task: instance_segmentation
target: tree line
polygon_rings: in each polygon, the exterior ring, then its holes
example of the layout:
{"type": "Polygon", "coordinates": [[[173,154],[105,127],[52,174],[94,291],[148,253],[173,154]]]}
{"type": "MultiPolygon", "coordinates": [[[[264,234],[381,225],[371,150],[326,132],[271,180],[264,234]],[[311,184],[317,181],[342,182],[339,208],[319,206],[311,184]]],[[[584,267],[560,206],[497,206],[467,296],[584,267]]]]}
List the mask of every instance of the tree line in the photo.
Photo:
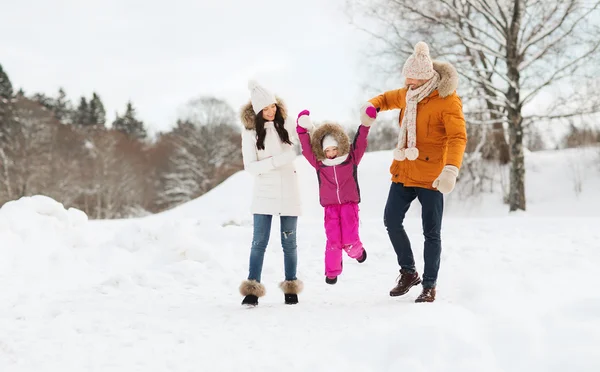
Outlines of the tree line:
{"type": "Polygon", "coordinates": [[[27,94],[22,90],[14,91],[8,75],[0,64],[0,204],[26,196],[41,194],[49,196],[69,207],[81,209],[92,219],[124,218],[155,213],[194,199],[217,185],[242,167],[239,126],[236,113],[226,102],[212,97],[202,97],[188,101],[181,116],[170,131],[158,133],[155,138],[149,138],[145,124],[139,119],[133,102],[128,102],[109,124],[101,96],[94,92],[88,97],[83,97],[75,104],[68,99],[65,91],[61,88],[53,97],[42,93],[27,94]]]}

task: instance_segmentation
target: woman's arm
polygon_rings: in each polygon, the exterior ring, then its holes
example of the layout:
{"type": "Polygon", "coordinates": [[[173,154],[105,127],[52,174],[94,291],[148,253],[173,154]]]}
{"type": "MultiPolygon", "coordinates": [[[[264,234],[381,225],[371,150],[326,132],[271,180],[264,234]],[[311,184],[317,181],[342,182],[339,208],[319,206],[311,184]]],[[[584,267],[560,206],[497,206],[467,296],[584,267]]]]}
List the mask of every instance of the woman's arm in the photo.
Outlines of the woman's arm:
{"type": "Polygon", "coordinates": [[[243,130],[242,135],[242,152],[244,168],[246,170],[255,176],[269,171],[275,168],[273,163],[273,159],[269,158],[262,160],[258,160],[256,150],[256,138],[255,131],[251,130],[243,130]]]}

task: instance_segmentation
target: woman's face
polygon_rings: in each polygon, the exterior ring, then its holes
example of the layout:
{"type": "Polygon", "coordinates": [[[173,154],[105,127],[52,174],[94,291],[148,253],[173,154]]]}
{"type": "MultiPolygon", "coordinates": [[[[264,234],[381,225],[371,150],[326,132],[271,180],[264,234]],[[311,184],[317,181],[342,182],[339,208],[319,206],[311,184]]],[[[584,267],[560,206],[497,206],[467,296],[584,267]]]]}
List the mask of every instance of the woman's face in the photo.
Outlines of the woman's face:
{"type": "Polygon", "coordinates": [[[267,121],[273,121],[275,117],[275,114],[277,110],[277,108],[276,104],[272,104],[268,106],[264,108],[263,107],[262,114],[263,118],[267,121]]]}

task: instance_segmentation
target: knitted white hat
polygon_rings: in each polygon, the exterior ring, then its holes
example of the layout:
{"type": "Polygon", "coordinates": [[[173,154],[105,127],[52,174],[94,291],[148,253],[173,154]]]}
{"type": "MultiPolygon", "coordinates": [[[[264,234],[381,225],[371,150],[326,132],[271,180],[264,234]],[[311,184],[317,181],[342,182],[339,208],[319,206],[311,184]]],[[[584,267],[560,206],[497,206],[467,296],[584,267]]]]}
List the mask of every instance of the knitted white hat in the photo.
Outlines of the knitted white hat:
{"type": "Polygon", "coordinates": [[[248,83],[248,88],[251,93],[251,101],[254,112],[258,114],[261,110],[270,105],[276,103],[276,99],[275,95],[260,85],[254,80],[250,80],[248,83]]]}
{"type": "Polygon", "coordinates": [[[429,54],[429,48],[427,44],[421,41],[415,45],[414,53],[408,58],[403,67],[402,73],[405,78],[428,80],[432,78],[434,74],[433,64],[429,54]]]}
{"type": "Polygon", "coordinates": [[[325,150],[330,147],[338,147],[338,143],[332,135],[326,135],[323,139],[323,150],[325,150]]]}

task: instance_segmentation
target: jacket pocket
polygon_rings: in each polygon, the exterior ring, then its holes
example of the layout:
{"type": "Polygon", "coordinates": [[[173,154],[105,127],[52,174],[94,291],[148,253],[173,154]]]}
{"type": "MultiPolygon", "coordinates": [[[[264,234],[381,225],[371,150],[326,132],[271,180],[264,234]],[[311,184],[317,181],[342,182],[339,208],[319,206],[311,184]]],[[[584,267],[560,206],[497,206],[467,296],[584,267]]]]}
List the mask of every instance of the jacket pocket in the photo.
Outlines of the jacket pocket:
{"type": "Polygon", "coordinates": [[[400,162],[394,159],[392,162],[392,163],[389,170],[392,176],[396,176],[399,174],[400,168],[400,162]]]}
{"type": "Polygon", "coordinates": [[[419,157],[415,160],[410,177],[412,180],[419,182],[433,182],[440,174],[443,168],[443,158],[441,150],[439,151],[434,151],[427,149],[423,150],[419,149],[419,157]]]}

